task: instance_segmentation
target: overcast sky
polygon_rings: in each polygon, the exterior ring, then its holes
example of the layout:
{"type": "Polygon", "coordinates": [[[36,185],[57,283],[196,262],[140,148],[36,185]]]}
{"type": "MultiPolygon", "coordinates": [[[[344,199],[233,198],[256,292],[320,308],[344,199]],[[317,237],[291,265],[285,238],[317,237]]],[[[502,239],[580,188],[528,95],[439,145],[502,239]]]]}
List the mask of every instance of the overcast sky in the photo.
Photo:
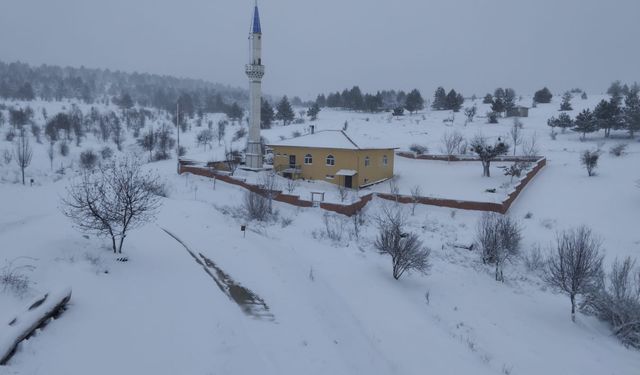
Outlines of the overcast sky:
{"type": "MultiPolygon", "coordinates": [[[[524,94],[547,84],[555,92],[578,86],[592,92],[603,92],[612,80],[640,81],[640,0],[260,0],[264,46],[263,60],[267,68],[263,89],[270,94],[288,94],[311,98],[320,92],[335,91],[358,84],[366,91],[390,88],[410,89],[416,87],[428,95],[439,85],[481,95],[499,86],[509,86],[524,94]]],[[[0,5],[0,60],[106,68],[199,78],[236,86],[248,86],[243,68],[249,53],[247,37],[254,0],[1,0],[0,5]]]]}

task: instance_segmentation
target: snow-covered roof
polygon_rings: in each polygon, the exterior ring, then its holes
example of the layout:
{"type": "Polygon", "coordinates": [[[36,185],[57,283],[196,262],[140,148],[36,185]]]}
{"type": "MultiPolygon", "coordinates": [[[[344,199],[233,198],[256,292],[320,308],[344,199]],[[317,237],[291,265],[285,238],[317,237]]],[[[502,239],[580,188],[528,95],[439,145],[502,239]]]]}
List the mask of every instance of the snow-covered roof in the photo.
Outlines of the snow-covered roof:
{"type": "Polygon", "coordinates": [[[345,169],[341,169],[335,174],[338,176],[355,176],[357,173],[357,171],[353,170],[345,169]]]}
{"type": "Polygon", "coordinates": [[[269,143],[268,146],[274,147],[281,146],[296,147],[319,148],[345,149],[350,150],[383,149],[392,149],[396,147],[376,144],[369,142],[364,142],[360,140],[356,141],[342,130],[324,130],[294,138],[269,143]]]}

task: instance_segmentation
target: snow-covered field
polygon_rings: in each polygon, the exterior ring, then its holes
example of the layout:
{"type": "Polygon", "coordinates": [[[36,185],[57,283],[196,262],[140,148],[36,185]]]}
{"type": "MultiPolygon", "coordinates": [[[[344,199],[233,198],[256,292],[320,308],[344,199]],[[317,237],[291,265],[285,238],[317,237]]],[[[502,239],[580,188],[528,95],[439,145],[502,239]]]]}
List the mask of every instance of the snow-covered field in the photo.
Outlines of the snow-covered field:
{"type": "MultiPolygon", "coordinates": [[[[272,224],[249,223],[245,238],[239,228],[246,222],[235,215],[245,192],[237,187],[195,176],[175,175],[175,159],[148,164],[166,180],[170,191],[155,222],[131,233],[125,243],[126,263],[116,262],[105,240],[76,232],[58,209],[81,149],[104,147],[90,135],[79,149],[72,145],[70,157],[57,157],[54,166],[75,164],[62,175],[51,171],[45,145],[37,145],[27,176],[36,179],[34,187],[18,185],[16,163],[0,166],[0,262],[15,259],[36,266],[28,275],[33,283],[26,295],[18,296],[0,288],[0,325],[5,323],[38,293],[71,285],[74,293],[68,311],[21,347],[7,367],[0,367],[0,374],[248,374],[426,374],[639,374],[640,353],[622,346],[602,322],[580,314],[577,323],[570,323],[569,299],[548,289],[535,272],[527,271],[520,259],[506,266],[506,283],[495,283],[490,267],[483,265],[478,254],[452,245],[471,243],[480,213],[419,206],[409,225],[432,250],[432,268],[427,276],[413,274],[394,281],[389,259],[377,253],[372,245],[376,232],[372,218],[384,202],[376,200],[366,208],[367,221],[357,238],[350,218],[335,216],[344,237],[337,243],[323,237],[323,211],[275,204],[281,220],[272,224]],[[181,239],[191,250],[205,255],[243,286],[258,294],[268,306],[274,319],[259,319],[246,315],[234,301],[226,297],[183,247],[165,229],[181,239]]],[[[601,134],[591,134],[584,143],[571,131],[551,141],[546,120],[557,113],[558,101],[532,109],[529,118],[523,119],[525,138],[536,133],[540,151],[549,164],[523,192],[509,212],[523,224],[525,254],[537,243],[545,250],[558,231],[586,223],[603,239],[607,264],[617,257],[640,256],[639,216],[640,192],[635,183],[640,177],[640,142],[626,138],[604,139],[601,134]],[[589,177],[579,163],[579,152],[598,147],[604,151],[595,177],[589,177]],[[605,151],[618,142],[629,143],[626,156],[614,157],[605,151]]],[[[317,129],[340,129],[347,120],[349,133],[363,138],[385,141],[404,150],[416,142],[439,154],[443,133],[456,129],[469,139],[480,133],[488,137],[506,137],[512,120],[489,126],[483,117],[465,126],[462,114],[457,114],[453,125],[443,122],[451,113],[430,111],[397,119],[384,115],[322,110],[317,129]]],[[[486,188],[500,188],[509,180],[494,163],[491,178],[482,178],[480,165],[421,161],[396,158],[397,184],[406,191],[419,182],[425,195],[464,199],[487,199],[486,188]]],[[[222,146],[206,151],[195,145],[196,126],[180,140],[190,148],[188,157],[200,160],[215,159],[222,146]]],[[[293,125],[265,130],[262,135],[271,140],[305,131],[307,125],[293,125]]],[[[602,97],[592,95],[589,100],[573,99],[575,111],[595,105],[602,97]]],[[[145,156],[129,136],[124,150],[145,156]]],[[[335,191],[332,185],[318,183],[309,189],[335,191]]],[[[226,144],[230,145],[236,125],[227,128],[226,144]]],[[[0,153],[12,145],[0,137],[0,153]]],[[[388,191],[386,183],[372,188],[388,191]]],[[[478,103],[480,115],[487,109],[478,103]]]]}

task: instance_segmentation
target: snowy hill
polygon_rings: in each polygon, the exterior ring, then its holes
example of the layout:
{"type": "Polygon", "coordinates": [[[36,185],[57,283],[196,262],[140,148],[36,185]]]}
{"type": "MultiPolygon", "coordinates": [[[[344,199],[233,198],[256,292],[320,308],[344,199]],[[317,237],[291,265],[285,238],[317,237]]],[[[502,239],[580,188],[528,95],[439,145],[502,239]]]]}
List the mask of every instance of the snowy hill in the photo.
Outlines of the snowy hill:
{"type": "MultiPolygon", "coordinates": [[[[117,262],[103,239],[77,232],[59,210],[60,198],[78,170],[79,151],[108,145],[90,134],[66,158],[57,154],[52,172],[46,146],[32,141],[34,156],[26,174],[37,181],[32,187],[19,184],[16,162],[0,163],[0,261],[13,260],[36,267],[27,274],[32,283],[23,295],[0,289],[0,323],[7,321],[37,293],[69,285],[74,289],[69,310],[22,346],[7,367],[0,367],[0,374],[111,374],[115,373],[190,374],[357,374],[636,374],[640,368],[640,352],[623,347],[605,324],[590,316],[579,315],[577,323],[571,323],[568,297],[549,290],[536,271],[527,270],[521,257],[505,267],[506,283],[495,282],[491,266],[483,265],[478,253],[454,246],[472,243],[481,213],[419,205],[408,225],[432,251],[429,275],[412,274],[397,281],[391,275],[391,260],[374,250],[375,216],[385,202],[376,199],[367,207],[361,232],[357,233],[352,218],[324,214],[319,208],[300,209],[276,202],[279,219],[271,223],[249,222],[245,238],[239,228],[248,222],[237,214],[245,193],[241,188],[191,175],[176,175],[175,159],[146,164],[166,181],[169,193],[155,222],[131,233],[124,248],[129,262],[117,262]],[[194,254],[210,260],[228,276],[263,300],[273,318],[247,315],[235,299],[227,297],[184,247],[164,230],[177,236],[194,254]],[[331,241],[325,234],[325,219],[341,230],[341,241],[331,241]]],[[[603,238],[607,264],[620,257],[640,255],[640,237],[637,230],[640,191],[634,183],[639,179],[640,143],[615,133],[613,140],[596,133],[583,142],[570,130],[551,141],[547,119],[558,114],[559,100],[554,102],[531,109],[530,117],[522,119],[525,140],[536,134],[539,153],[548,158],[548,165],[525,190],[509,211],[523,225],[523,258],[537,245],[546,250],[558,231],[586,223],[603,238]],[[588,177],[579,160],[580,151],[597,148],[604,151],[595,177],[588,177]],[[614,157],[606,152],[619,142],[629,143],[624,157],[614,157]]],[[[344,128],[361,138],[387,142],[406,150],[416,142],[439,154],[444,133],[458,130],[469,140],[477,134],[506,138],[513,121],[507,118],[492,126],[482,117],[466,125],[462,113],[449,122],[452,112],[425,112],[393,119],[388,113],[366,114],[324,109],[314,124],[318,130],[344,128]]],[[[401,163],[396,166],[397,180],[407,188],[420,182],[426,195],[492,199],[484,190],[509,183],[495,164],[490,179],[481,177],[482,168],[461,168],[457,175],[444,163],[415,166],[401,163]]],[[[213,142],[212,149],[197,145],[195,119],[190,130],[180,137],[189,158],[204,161],[218,159],[226,147],[242,148],[245,138],[231,141],[239,125],[228,124],[223,143],[213,142]]],[[[307,131],[309,123],[264,130],[263,137],[273,141],[307,131]]],[[[593,95],[587,100],[573,99],[572,118],[583,108],[592,108],[602,97],[593,95]]],[[[123,152],[136,152],[145,162],[148,155],[128,132],[123,152]]],[[[43,105],[51,115],[70,103],[33,103],[36,123],[43,105]]],[[[319,181],[313,187],[336,195],[334,186],[319,181]]],[[[145,126],[157,128],[166,118],[160,115],[145,126]]],[[[0,154],[14,146],[0,137],[0,154]]],[[[223,115],[210,115],[202,123],[217,123],[223,115]]],[[[489,110],[478,101],[480,116],[489,110]]],[[[388,190],[384,183],[371,189],[388,190]]],[[[308,194],[303,185],[297,193],[308,194]]]]}

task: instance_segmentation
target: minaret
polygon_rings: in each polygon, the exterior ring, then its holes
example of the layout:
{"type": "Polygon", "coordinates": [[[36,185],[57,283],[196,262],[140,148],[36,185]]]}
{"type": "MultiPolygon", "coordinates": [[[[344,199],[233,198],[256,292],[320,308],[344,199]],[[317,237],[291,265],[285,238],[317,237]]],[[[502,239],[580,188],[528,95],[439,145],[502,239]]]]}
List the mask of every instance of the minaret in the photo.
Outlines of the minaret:
{"type": "Polygon", "coordinates": [[[246,154],[246,167],[250,169],[259,169],[263,168],[263,157],[260,142],[261,114],[261,82],[266,68],[262,65],[261,54],[262,35],[257,0],[256,0],[253,18],[249,40],[251,45],[251,58],[250,63],[246,65],[245,70],[250,82],[249,133],[246,154]]]}

